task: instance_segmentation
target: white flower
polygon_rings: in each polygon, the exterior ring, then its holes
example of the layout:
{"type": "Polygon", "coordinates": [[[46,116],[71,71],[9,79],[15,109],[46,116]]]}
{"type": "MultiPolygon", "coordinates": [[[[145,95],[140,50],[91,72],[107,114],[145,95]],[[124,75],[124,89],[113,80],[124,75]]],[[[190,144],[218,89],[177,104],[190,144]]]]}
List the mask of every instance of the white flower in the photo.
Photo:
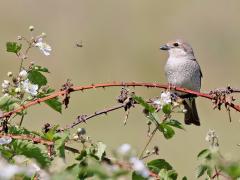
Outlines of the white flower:
{"type": "Polygon", "coordinates": [[[47,173],[44,171],[38,168],[38,167],[31,164],[30,165],[26,164],[22,165],[21,164],[17,165],[18,164],[13,165],[8,163],[6,160],[1,157],[0,158],[0,179],[6,180],[13,179],[16,174],[23,174],[29,177],[31,177],[37,173],[40,177],[40,179],[48,180],[50,179],[47,173]]]}
{"type": "Polygon", "coordinates": [[[161,97],[162,102],[165,104],[167,104],[171,103],[171,94],[168,90],[167,92],[162,92],[161,97]]]}
{"type": "Polygon", "coordinates": [[[2,88],[4,89],[8,89],[8,88],[10,84],[10,82],[8,80],[4,80],[2,84],[2,88]]]}
{"type": "Polygon", "coordinates": [[[43,43],[43,38],[38,38],[36,44],[35,42],[35,47],[38,47],[43,54],[47,56],[50,55],[51,50],[52,50],[51,46],[44,42],[43,43]]]}
{"type": "Polygon", "coordinates": [[[149,171],[145,166],[143,162],[143,161],[140,160],[136,157],[131,157],[130,160],[130,162],[132,165],[133,170],[137,172],[136,173],[144,177],[145,178],[149,177],[149,173],[150,175],[149,171]]]}
{"type": "Polygon", "coordinates": [[[37,89],[38,91],[38,85],[32,84],[29,82],[29,79],[26,79],[23,83],[22,81],[23,88],[26,92],[33,96],[36,96],[38,92],[37,89]]]}
{"type": "Polygon", "coordinates": [[[124,155],[130,152],[131,148],[131,145],[129,144],[122,144],[117,150],[117,152],[123,155],[124,155]]]}
{"type": "Polygon", "coordinates": [[[24,69],[20,71],[19,76],[21,79],[25,79],[26,78],[28,74],[26,70],[24,70],[24,69]]]}
{"type": "Polygon", "coordinates": [[[12,139],[13,138],[6,136],[4,136],[0,138],[0,145],[8,144],[11,143],[12,139]]]}

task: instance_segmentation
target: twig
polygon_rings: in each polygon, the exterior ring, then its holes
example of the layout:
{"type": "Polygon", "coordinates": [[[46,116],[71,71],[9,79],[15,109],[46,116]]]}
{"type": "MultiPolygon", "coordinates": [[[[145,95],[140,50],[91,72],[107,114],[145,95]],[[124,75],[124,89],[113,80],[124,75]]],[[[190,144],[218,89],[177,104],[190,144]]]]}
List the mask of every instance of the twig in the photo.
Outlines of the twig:
{"type": "Polygon", "coordinates": [[[26,140],[31,141],[35,143],[39,143],[44,145],[48,145],[49,146],[54,144],[54,142],[50,141],[40,138],[35,137],[28,135],[22,135],[6,134],[0,134],[0,138],[3,137],[12,137],[10,138],[15,139],[26,140]]]}
{"type": "Polygon", "coordinates": [[[94,113],[90,115],[82,115],[78,116],[75,122],[71,125],[66,128],[67,129],[73,128],[74,127],[79,124],[83,122],[86,122],[87,120],[99,115],[103,114],[107,114],[109,112],[119,109],[123,108],[125,105],[123,104],[119,104],[121,105],[117,105],[113,107],[104,109],[105,110],[97,111],[94,113]]]}
{"type": "Polygon", "coordinates": [[[21,115],[21,118],[19,123],[19,127],[21,127],[23,122],[24,116],[25,115],[21,115]]]}
{"type": "Polygon", "coordinates": [[[144,147],[144,148],[141,153],[139,157],[139,159],[142,159],[145,152],[147,148],[154,136],[158,129],[158,126],[156,126],[156,127],[151,134],[151,135],[146,144],[144,147]]]}
{"type": "MultiPolygon", "coordinates": [[[[123,87],[127,87],[131,86],[135,87],[136,86],[140,87],[155,88],[169,89],[169,87],[174,90],[179,92],[183,92],[187,93],[212,100],[213,99],[213,95],[210,94],[193,91],[185,88],[170,86],[170,85],[155,83],[132,82],[125,82],[127,83],[121,82],[113,82],[111,83],[105,83],[95,84],[83,86],[78,86],[72,87],[72,91],[71,92],[77,91],[81,91],[85,90],[98,88],[113,87],[119,87],[119,86],[123,87]]],[[[65,94],[69,93],[68,91],[64,90],[63,91],[59,91],[51,94],[48,96],[41,98],[37,99],[19,107],[19,108],[9,112],[5,112],[0,118],[9,117],[14,114],[30,107],[31,106],[38,104],[47,100],[52,99],[56,97],[65,95],[65,94]]],[[[240,112],[240,106],[233,103],[229,104],[228,105],[237,111],[240,112]]],[[[236,92],[240,92],[240,90],[238,89],[234,89],[233,88],[232,93],[236,92]]]]}

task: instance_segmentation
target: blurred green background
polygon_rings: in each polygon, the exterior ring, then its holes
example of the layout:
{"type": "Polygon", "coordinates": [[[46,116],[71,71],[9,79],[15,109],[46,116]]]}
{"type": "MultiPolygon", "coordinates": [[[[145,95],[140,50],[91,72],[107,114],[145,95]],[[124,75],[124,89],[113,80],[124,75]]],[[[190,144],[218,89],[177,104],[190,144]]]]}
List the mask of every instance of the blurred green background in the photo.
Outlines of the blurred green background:
{"type": "MultiPolygon", "coordinates": [[[[49,67],[51,73],[49,77],[49,84],[58,90],[68,77],[76,85],[85,85],[95,83],[117,81],[166,82],[163,69],[167,58],[167,53],[159,51],[159,46],[172,39],[181,38],[187,40],[192,46],[203,71],[202,91],[207,92],[212,89],[229,85],[236,87],[240,87],[239,72],[240,46],[239,42],[240,34],[240,1],[235,0],[229,1],[222,0],[180,1],[171,1],[153,0],[149,1],[129,0],[60,0],[42,1],[22,0],[10,1],[2,0],[0,10],[1,31],[0,36],[0,81],[4,80],[8,71],[18,72],[19,62],[14,55],[5,51],[5,41],[14,41],[19,34],[30,38],[29,25],[35,25],[35,35],[45,32],[47,36],[46,40],[53,48],[51,56],[46,57],[35,49],[31,50],[29,60],[23,63],[27,65],[32,60],[37,64],[49,67]],[[74,45],[82,40],[83,48],[79,48],[74,45]]],[[[220,149],[227,158],[239,158],[239,148],[236,144],[240,143],[239,134],[239,113],[232,111],[233,122],[229,123],[228,116],[225,110],[212,110],[212,105],[209,100],[198,98],[197,103],[202,125],[199,127],[187,126],[185,131],[178,130],[176,136],[172,139],[167,141],[160,134],[155,137],[149,148],[156,144],[160,147],[160,158],[166,158],[182,176],[186,175],[191,179],[195,179],[195,169],[198,163],[196,156],[199,151],[209,145],[204,139],[208,129],[215,129],[220,139],[220,149]]],[[[139,152],[145,144],[147,130],[146,119],[141,112],[141,108],[137,107],[130,112],[127,126],[123,127],[124,111],[120,110],[88,121],[88,123],[79,125],[78,127],[85,127],[93,140],[102,141],[107,144],[111,150],[123,143],[131,143],[139,152]]],[[[24,122],[23,126],[38,130],[47,122],[64,126],[72,122],[79,114],[88,114],[116,104],[116,98],[119,94],[120,88],[108,88],[75,93],[71,95],[70,107],[60,115],[44,105],[38,105],[31,108],[24,122]]],[[[143,97],[148,98],[159,95],[160,89],[152,89],[136,88],[135,92],[143,97]]],[[[175,117],[182,120],[184,116],[180,115],[175,117]]]]}

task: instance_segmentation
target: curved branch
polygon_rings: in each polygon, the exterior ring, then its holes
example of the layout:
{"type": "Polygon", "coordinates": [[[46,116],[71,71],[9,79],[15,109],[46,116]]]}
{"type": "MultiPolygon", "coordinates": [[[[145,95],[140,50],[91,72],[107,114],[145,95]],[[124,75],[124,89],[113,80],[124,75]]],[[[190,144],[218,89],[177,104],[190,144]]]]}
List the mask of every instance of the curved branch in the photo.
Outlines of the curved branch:
{"type": "MultiPolygon", "coordinates": [[[[154,83],[134,82],[113,82],[109,83],[101,83],[83,86],[77,86],[71,87],[71,92],[77,91],[81,91],[85,90],[98,88],[113,87],[119,87],[119,86],[123,87],[127,87],[131,86],[134,87],[139,86],[137,87],[157,88],[168,89],[172,89],[179,92],[183,92],[212,100],[215,97],[210,93],[203,93],[190,90],[185,88],[177,87],[166,84],[154,83]]],[[[69,90],[62,90],[64,91],[59,91],[51,94],[51,95],[41,98],[37,99],[19,107],[19,108],[9,112],[5,112],[0,118],[9,117],[12,115],[22,111],[36,104],[38,104],[47,100],[52,99],[56,97],[65,95],[65,94],[69,93],[69,90]]],[[[226,104],[234,109],[239,112],[240,112],[240,106],[238,105],[232,104],[234,103],[225,102],[226,104]]],[[[231,93],[235,92],[239,92],[239,90],[237,89],[232,89],[231,93]]]]}

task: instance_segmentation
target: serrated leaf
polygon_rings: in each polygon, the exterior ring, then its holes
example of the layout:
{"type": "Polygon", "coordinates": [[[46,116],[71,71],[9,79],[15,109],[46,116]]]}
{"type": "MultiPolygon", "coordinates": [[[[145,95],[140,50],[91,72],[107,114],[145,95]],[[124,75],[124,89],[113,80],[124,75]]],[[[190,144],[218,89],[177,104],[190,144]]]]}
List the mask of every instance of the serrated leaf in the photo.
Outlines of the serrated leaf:
{"type": "Polygon", "coordinates": [[[28,72],[28,77],[29,81],[33,84],[37,84],[39,87],[43,86],[47,84],[47,79],[41,72],[34,70],[32,70],[28,72]]]}
{"type": "Polygon", "coordinates": [[[170,104],[164,104],[162,108],[163,113],[168,114],[170,114],[172,110],[172,105],[170,104]]]}
{"type": "Polygon", "coordinates": [[[207,158],[211,153],[212,152],[208,149],[205,149],[200,152],[199,153],[197,156],[199,158],[207,158]]]}
{"type": "Polygon", "coordinates": [[[171,170],[172,168],[172,167],[168,162],[163,159],[156,159],[154,160],[153,160],[147,163],[147,167],[152,171],[157,174],[159,173],[161,169],[171,170]]]}
{"type": "Polygon", "coordinates": [[[9,126],[8,129],[8,133],[11,134],[16,134],[14,135],[21,134],[31,134],[31,132],[29,130],[22,127],[18,127],[13,125],[14,126],[9,126]]]}
{"type": "Polygon", "coordinates": [[[56,154],[60,157],[65,158],[65,144],[66,142],[69,138],[69,134],[68,132],[64,132],[62,133],[58,133],[54,135],[54,141],[55,145],[54,148],[56,152],[56,154]]]}
{"type": "Polygon", "coordinates": [[[43,167],[49,166],[50,164],[50,160],[47,154],[35,144],[32,144],[32,143],[25,140],[14,140],[12,143],[12,145],[14,152],[15,155],[24,155],[29,158],[33,158],[43,167]]]}
{"type": "Polygon", "coordinates": [[[58,99],[58,97],[56,97],[45,101],[44,102],[51,107],[51,108],[60,113],[62,113],[62,104],[58,99]]]}
{"type": "Polygon", "coordinates": [[[16,104],[20,102],[20,100],[15,98],[15,97],[10,96],[8,95],[9,96],[4,96],[0,97],[0,109],[4,111],[10,111],[14,109],[14,108],[18,106],[16,104]]]}
{"type": "Polygon", "coordinates": [[[151,105],[146,102],[142,97],[138,96],[133,96],[133,99],[138,103],[144,107],[148,112],[153,113],[155,112],[155,108],[151,105]]]}
{"type": "Polygon", "coordinates": [[[97,152],[94,154],[99,158],[97,159],[102,160],[103,155],[104,156],[106,148],[106,145],[104,143],[100,142],[98,142],[97,145],[97,152]]]}
{"type": "Polygon", "coordinates": [[[7,42],[6,45],[7,52],[10,52],[17,53],[21,50],[22,46],[22,44],[18,44],[17,42],[7,42]]]}
{"type": "Polygon", "coordinates": [[[172,119],[170,120],[165,122],[165,124],[167,124],[173,127],[180,128],[178,129],[183,129],[184,131],[184,128],[182,124],[182,123],[179,122],[179,121],[172,119]]]}
{"type": "Polygon", "coordinates": [[[160,124],[158,128],[158,130],[162,132],[165,138],[168,139],[172,138],[174,136],[175,132],[172,127],[171,127],[163,122],[163,123],[160,124]]]}
{"type": "Polygon", "coordinates": [[[198,179],[200,177],[207,171],[208,167],[207,165],[199,165],[197,168],[196,175],[198,179]]]}
{"type": "Polygon", "coordinates": [[[0,150],[1,156],[7,159],[9,159],[13,157],[14,153],[13,151],[12,153],[12,150],[8,148],[5,148],[5,147],[1,145],[0,148],[0,150]]]}

